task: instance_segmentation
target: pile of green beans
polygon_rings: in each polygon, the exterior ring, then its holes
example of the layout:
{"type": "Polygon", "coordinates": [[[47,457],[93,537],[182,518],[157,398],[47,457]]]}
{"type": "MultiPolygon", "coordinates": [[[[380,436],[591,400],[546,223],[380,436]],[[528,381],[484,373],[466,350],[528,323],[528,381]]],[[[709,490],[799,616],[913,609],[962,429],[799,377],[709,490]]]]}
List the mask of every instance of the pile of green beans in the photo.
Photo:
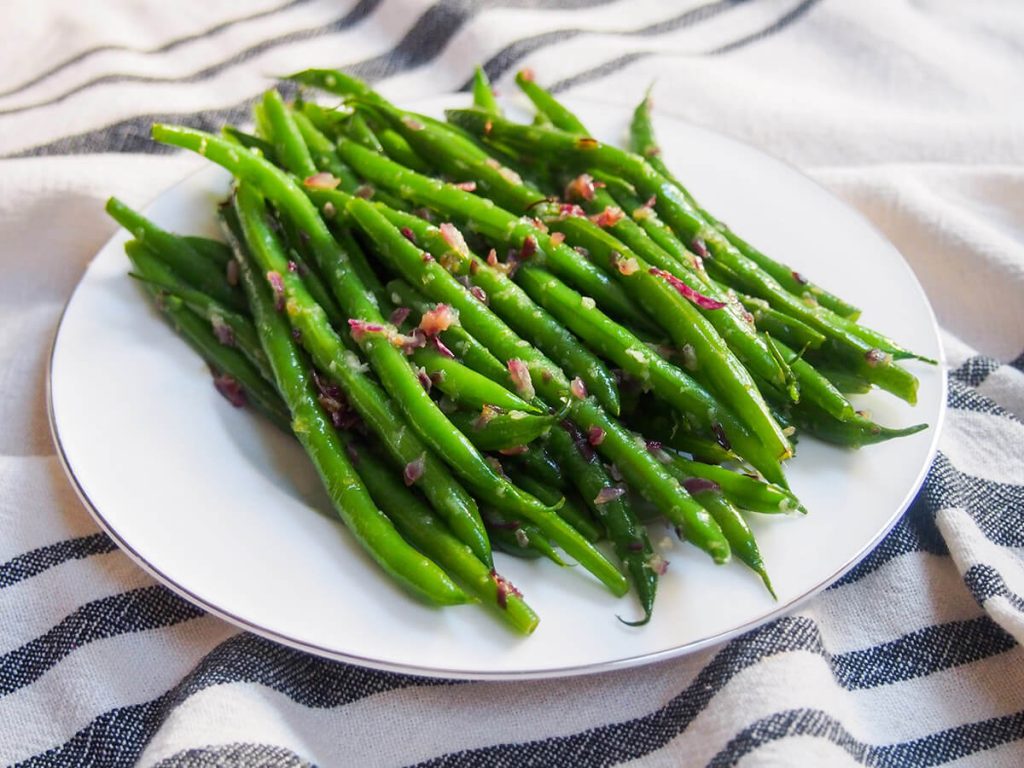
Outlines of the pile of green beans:
{"type": "Polygon", "coordinates": [[[877,386],[913,402],[917,379],[896,361],[922,358],[856,321],[860,310],[761,252],[705,211],[659,158],[647,97],[634,112],[628,151],[597,142],[577,117],[524,71],[515,80],[538,111],[530,126],[508,121],[481,69],[473,79],[473,109],[449,111],[447,122],[403,110],[340,70],[306,70],[289,79],[343,99],[330,108],[309,100],[307,90],[291,105],[272,89],[254,107],[255,134],[229,124],[219,136],[179,126],[154,125],[156,141],[199,153],[236,177],[230,198],[219,209],[226,243],[167,232],[114,198],[106,210],[134,236],[125,246],[134,275],[181,336],[208,362],[218,389],[235,406],[249,405],[299,441],[318,471],[341,520],[381,569],[419,599],[440,606],[479,601],[518,633],[531,633],[539,621],[517,588],[496,572],[492,548],[565,566],[571,560],[617,598],[634,591],[642,613],[631,627],[649,622],[666,562],[649,537],[650,510],[720,564],[735,556],[775,595],[747,516],[806,512],[787,484],[782,466],[794,453],[798,432],[854,448],[924,429],[882,427],[857,411],[844,394],[877,386]]]}

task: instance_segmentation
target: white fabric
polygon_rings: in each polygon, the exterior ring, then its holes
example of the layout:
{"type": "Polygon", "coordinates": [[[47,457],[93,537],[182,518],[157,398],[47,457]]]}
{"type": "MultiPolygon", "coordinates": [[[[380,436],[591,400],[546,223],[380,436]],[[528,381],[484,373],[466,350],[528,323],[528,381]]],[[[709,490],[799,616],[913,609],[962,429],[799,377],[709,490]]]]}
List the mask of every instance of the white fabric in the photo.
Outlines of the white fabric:
{"type": "MultiPolygon", "coordinates": [[[[66,764],[74,753],[95,764],[245,765],[250,764],[398,765],[436,758],[439,764],[609,764],[634,758],[639,765],[917,764],[930,761],[968,766],[1017,766],[1024,763],[1024,550],[1023,373],[1008,363],[1024,351],[1024,8],[1012,0],[765,0],[744,3],[646,2],[508,4],[387,0],[378,3],[262,2],[78,3],[11,1],[0,29],[0,475],[0,763],[66,764]],[[5,583],[28,552],[98,534],[56,461],[45,414],[46,363],[59,313],[90,258],[116,228],[101,209],[110,194],[141,207],[198,164],[193,156],[145,154],[144,127],[151,115],[239,109],[272,82],[268,76],[311,66],[357,66],[396,100],[462,87],[480,60],[501,71],[495,85],[510,92],[516,68],[531,66],[542,83],[627,108],[653,79],[657,109],[742,139],[799,167],[862,212],[906,256],[936,309],[954,377],[942,452],[918,505],[879,551],[904,539],[914,542],[847,584],[826,592],[779,625],[731,644],[646,668],[565,681],[434,686],[329,664],[248,637],[147,590],[153,582],[98,537],[90,543],[103,551],[64,560],[29,577],[5,583]],[[132,591],[144,601],[165,599],[174,618],[112,633],[68,619],[132,591]],[[582,30],[562,43],[550,38],[516,48],[516,41],[558,30],[582,30]],[[774,649],[759,663],[735,660],[762,642],[774,649]],[[56,654],[35,677],[24,675],[46,652],[56,654]],[[442,761],[444,754],[489,747],[494,750],[442,761]],[[883,679],[870,684],[850,680],[875,670],[883,679]],[[536,752],[510,750],[536,741],[536,752]],[[638,718],[634,728],[606,729],[638,718]],[[557,751],[562,736],[575,752],[557,751]],[[352,21],[324,27],[355,11],[352,21]]],[[[130,601],[109,603],[109,622],[131,621],[140,608],[130,601]]]]}

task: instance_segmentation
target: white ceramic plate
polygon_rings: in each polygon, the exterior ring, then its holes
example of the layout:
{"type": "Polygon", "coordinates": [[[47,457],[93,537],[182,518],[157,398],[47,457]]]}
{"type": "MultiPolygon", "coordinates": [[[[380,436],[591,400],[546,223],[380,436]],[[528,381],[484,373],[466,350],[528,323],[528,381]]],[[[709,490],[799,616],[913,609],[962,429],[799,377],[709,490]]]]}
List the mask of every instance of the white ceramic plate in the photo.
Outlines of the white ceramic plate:
{"type": "MultiPolygon", "coordinates": [[[[811,514],[802,518],[756,517],[752,523],[780,599],[774,603],[753,574],[737,563],[719,568],[693,547],[676,542],[662,551],[671,564],[661,583],[653,620],[645,628],[629,628],[616,619],[640,614],[631,597],[617,601],[583,571],[496,555],[498,569],[519,586],[542,620],[531,638],[516,637],[486,611],[472,605],[439,611],[419,604],[385,579],[334,519],[314,472],[297,444],[247,412],[234,409],[215,392],[204,365],[163,323],[127,273],[121,232],[98,253],[66,308],[51,355],[51,416],[55,438],[73,483],[98,522],[140,565],[185,598],[246,629],[303,650],[368,666],[434,676],[470,678],[521,678],[570,675],[646,663],[705,647],[790,610],[797,602],[828,585],[869,551],[911,502],[933,456],[946,393],[941,368],[909,363],[922,382],[916,409],[878,392],[856,401],[889,426],[929,422],[931,430],[854,453],[804,439],[787,475],[811,514]]],[[[656,122],[666,161],[681,174],[697,197],[749,240],[864,308],[863,320],[929,357],[942,358],[936,324],[921,287],[899,253],[860,217],[803,175],[743,143],[663,117],[656,122]]],[[[190,233],[215,233],[215,204],[227,189],[227,176],[211,167],[159,195],[146,212],[167,229],[190,233]]],[[[621,141],[629,114],[622,109],[589,102],[572,103],[602,139],[621,141]]],[[[668,542],[665,529],[655,528],[653,540],[668,542]]]]}

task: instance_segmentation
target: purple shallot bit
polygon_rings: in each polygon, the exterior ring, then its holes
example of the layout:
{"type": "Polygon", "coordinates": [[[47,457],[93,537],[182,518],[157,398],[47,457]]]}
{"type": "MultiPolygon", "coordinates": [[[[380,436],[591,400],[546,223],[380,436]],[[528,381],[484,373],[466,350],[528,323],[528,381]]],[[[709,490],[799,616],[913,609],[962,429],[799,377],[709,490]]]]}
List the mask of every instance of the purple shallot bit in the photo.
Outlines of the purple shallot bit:
{"type": "Polygon", "coordinates": [[[590,218],[593,223],[602,228],[613,227],[624,218],[624,213],[619,207],[613,206],[607,206],[604,210],[590,218]]]}
{"type": "Polygon", "coordinates": [[[475,181],[470,180],[468,181],[460,182],[452,185],[459,189],[466,192],[473,192],[477,189],[477,185],[475,181]]]}
{"type": "Polygon", "coordinates": [[[700,258],[705,260],[709,255],[705,240],[699,236],[693,238],[690,243],[690,250],[700,258]]]}
{"type": "Polygon", "coordinates": [[[550,235],[550,240],[553,245],[557,247],[563,243],[565,239],[564,233],[560,232],[555,232],[550,235]]]}
{"type": "Polygon", "coordinates": [[[612,263],[622,276],[629,276],[636,273],[640,269],[638,261],[634,257],[624,258],[617,252],[612,252],[612,263]]]}
{"type": "Polygon", "coordinates": [[[436,351],[446,358],[453,359],[457,356],[450,350],[437,335],[429,337],[436,351]]]}
{"type": "Polygon", "coordinates": [[[219,343],[226,346],[235,346],[235,335],[232,329],[219,314],[211,314],[210,321],[213,332],[219,343]]]}
{"type": "Polygon", "coordinates": [[[434,261],[434,257],[428,251],[423,251],[421,254],[421,260],[425,263],[434,261]]]}
{"type": "Polygon", "coordinates": [[[591,446],[598,446],[603,443],[606,435],[605,430],[598,426],[594,425],[587,429],[587,439],[591,446]]]}
{"type": "Polygon", "coordinates": [[[469,248],[460,230],[453,224],[449,222],[442,222],[439,227],[442,236],[448,245],[459,253],[466,257],[469,253],[469,248]]]}
{"type": "Polygon", "coordinates": [[[233,377],[227,374],[220,374],[214,377],[213,382],[216,389],[231,405],[237,408],[244,407],[248,401],[244,390],[239,382],[233,377]]]}
{"type": "Polygon", "coordinates": [[[375,195],[375,188],[368,184],[364,184],[356,188],[353,193],[355,197],[369,200],[375,195]]]}
{"type": "Polygon", "coordinates": [[[401,121],[408,129],[415,131],[420,131],[424,129],[424,124],[409,115],[403,115],[401,121]]]}
{"type": "Polygon", "coordinates": [[[535,389],[527,365],[523,360],[516,358],[508,359],[507,365],[509,372],[510,378],[518,393],[528,400],[532,399],[535,395],[535,389]]]}
{"type": "Polygon", "coordinates": [[[501,412],[498,407],[488,404],[484,404],[481,409],[481,413],[473,423],[473,429],[484,429],[490,421],[501,412]]]}
{"type": "Polygon", "coordinates": [[[408,227],[402,227],[400,231],[403,236],[408,240],[414,244],[416,243],[416,239],[415,235],[412,230],[408,227]]]}
{"type": "Polygon", "coordinates": [[[266,276],[267,280],[272,290],[274,297],[274,303],[275,309],[279,312],[283,311],[285,304],[285,288],[283,279],[280,273],[273,271],[267,271],[266,276]]]}
{"type": "Polygon", "coordinates": [[[720,488],[718,484],[711,480],[706,478],[696,477],[692,477],[683,481],[682,484],[686,491],[692,495],[704,492],[719,492],[720,488]]]}
{"type": "Polygon", "coordinates": [[[558,212],[560,218],[577,217],[586,217],[586,212],[578,204],[564,203],[559,206],[558,212]]]}
{"type": "Polygon", "coordinates": [[[624,478],[622,473],[617,464],[613,463],[608,465],[607,466],[607,470],[612,479],[617,482],[621,482],[624,478]]]}
{"type": "Polygon", "coordinates": [[[489,302],[486,292],[480,287],[476,285],[471,285],[469,291],[472,296],[483,304],[487,305],[489,302]]]}
{"type": "Polygon", "coordinates": [[[386,333],[387,329],[383,324],[370,322],[355,318],[349,318],[348,323],[352,337],[358,342],[362,340],[367,334],[374,333],[386,333]]]}
{"type": "Polygon", "coordinates": [[[414,350],[424,348],[428,342],[425,334],[417,328],[413,330],[410,334],[395,334],[392,338],[393,345],[401,348],[404,354],[411,355],[414,350]]]}
{"type": "Polygon", "coordinates": [[[298,266],[295,261],[289,260],[287,264],[288,271],[292,273],[298,273],[299,271],[298,266]]]}
{"type": "Polygon", "coordinates": [[[519,259],[522,261],[526,261],[532,257],[537,251],[537,241],[531,234],[524,239],[519,252],[519,259]]]}
{"type": "Polygon", "coordinates": [[[581,400],[586,398],[588,394],[586,386],[582,379],[579,377],[574,377],[570,383],[570,390],[573,396],[581,400]]]}
{"type": "Polygon", "coordinates": [[[517,456],[528,452],[529,450],[528,446],[524,444],[499,449],[499,454],[506,456],[517,456]]]}
{"type": "Polygon", "coordinates": [[[406,320],[411,312],[410,308],[400,306],[393,310],[389,317],[389,322],[396,326],[401,326],[406,320]]]}
{"type": "Polygon", "coordinates": [[[425,468],[425,453],[406,465],[403,470],[403,479],[406,486],[411,486],[419,480],[423,475],[425,468]]]}
{"type": "Polygon", "coordinates": [[[646,561],[646,566],[659,576],[663,576],[666,572],[669,564],[667,560],[659,554],[654,553],[646,561]]]}
{"type": "Polygon", "coordinates": [[[728,451],[732,448],[731,444],[725,433],[724,429],[719,422],[714,422],[710,425],[713,432],[717,443],[724,449],[728,451]]]}
{"type": "Polygon", "coordinates": [[[863,355],[868,366],[873,368],[881,366],[886,366],[892,363],[892,356],[878,348],[872,348],[863,355]]]}
{"type": "Polygon", "coordinates": [[[592,447],[575,423],[567,419],[560,422],[561,427],[570,435],[576,448],[588,462],[593,461],[596,455],[592,447]]]}
{"type": "Polygon", "coordinates": [[[469,269],[470,275],[475,276],[478,272],[480,268],[480,263],[476,260],[474,260],[469,263],[469,269]]]}
{"type": "Polygon", "coordinates": [[[340,183],[340,179],[327,172],[319,172],[304,179],[303,183],[308,189],[332,190],[338,187],[340,183]]]}
{"type": "Polygon", "coordinates": [[[417,379],[426,392],[430,392],[433,383],[430,376],[422,366],[415,368],[417,379]]]}
{"type": "Polygon", "coordinates": [[[291,332],[292,338],[298,343],[302,343],[302,334],[299,328],[293,328],[291,332]]]}
{"type": "Polygon", "coordinates": [[[238,262],[233,258],[227,262],[226,269],[226,279],[229,285],[234,286],[238,284],[240,275],[238,262]]]}
{"type": "Polygon", "coordinates": [[[495,249],[491,248],[488,253],[486,257],[486,263],[493,268],[499,266],[499,262],[497,257],[497,253],[495,249]]]}
{"type": "Polygon", "coordinates": [[[628,551],[633,552],[642,552],[644,548],[643,542],[635,540],[628,542],[626,547],[628,551]]]}
{"type": "Polygon", "coordinates": [[[593,200],[595,193],[594,179],[590,174],[582,173],[567,184],[564,193],[564,198],[569,201],[578,200],[589,201],[593,200]]]}
{"type": "Polygon", "coordinates": [[[662,463],[668,463],[672,460],[670,456],[664,449],[661,442],[654,440],[650,440],[646,442],[646,447],[649,453],[652,455],[662,463]]]}
{"type": "Polygon", "coordinates": [[[345,446],[345,450],[348,457],[352,464],[357,465],[360,460],[360,456],[358,450],[354,444],[350,442],[345,446]]]}
{"type": "Polygon", "coordinates": [[[625,489],[620,486],[604,486],[594,498],[594,505],[602,505],[618,499],[625,494],[625,489]]]}
{"type": "Polygon", "coordinates": [[[435,336],[439,333],[445,331],[455,323],[456,318],[455,314],[449,305],[442,303],[438,303],[431,309],[423,313],[418,327],[428,336],[435,336]]]}
{"type": "Polygon", "coordinates": [[[667,271],[652,267],[649,269],[649,273],[665,280],[683,296],[696,305],[701,308],[709,310],[717,310],[726,307],[725,303],[711,298],[697,292],[681,280],[667,271]]]}
{"type": "Polygon", "coordinates": [[[522,597],[522,593],[509,581],[492,569],[490,574],[496,585],[496,598],[498,606],[503,609],[507,609],[508,596],[522,597]]]}

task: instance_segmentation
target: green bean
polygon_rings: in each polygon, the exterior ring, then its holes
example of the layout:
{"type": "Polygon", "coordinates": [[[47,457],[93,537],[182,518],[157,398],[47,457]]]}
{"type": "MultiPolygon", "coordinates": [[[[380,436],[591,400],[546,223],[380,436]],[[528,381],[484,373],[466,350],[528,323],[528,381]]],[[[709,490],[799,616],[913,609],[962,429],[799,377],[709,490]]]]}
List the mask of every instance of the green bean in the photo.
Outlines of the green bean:
{"type": "MultiPolygon", "coordinates": [[[[443,343],[450,349],[469,367],[496,382],[502,384],[508,381],[508,372],[505,366],[485,347],[458,324],[454,324],[439,334],[443,343]]],[[[435,307],[403,280],[391,280],[384,286],[394,306],[410,308],[416,315],[410,317],[414,322],[418,322],[418,317],[435,307]]]]}
{"type": "Polygon", "coordinates": [[[720,261],[744,282],[738,288],[767,300],[775,307],[802,320],[829,337],[829,341],[844,360],[880,387],[912,404],[916,402],[917,380],[912,374],[892,363],[891,358],[878,357],[877,350],[835,321],[837,316],[824,307],[810,307],[799,298],[785,291],[773,277],[737,250],[719,231],[709,224],[691,207],[677,187],[652,168],[642,158],[586,137],[580,137],[557,130],[514,124],[496,116],[486,117],[471,110],[449,110],[447,114],[450,121],[475,135],[550,154],[565,164],[576,164],[598,168],[625,177],[643,195],[655,197],[657,210],[676,233],[706,248],[709,256],[720,261]]]}
{"type": "Polygon", "coordinates": [[[431,383],[463,408],[478,409],[488,406],[496,407],[514,413],[537,414],[539,409],[523,400],[501,385],[463,365],[456,360],[431,349],[425,348],[414,350],[411,356],[412,361],[423,368],[431,383]]]}
{"type": "Polygon", "coordinates": [[[696,500],[704,506],[719,525],[729,542],[731,549],[742,562],[759,575],[772,597],[777,599],[757,544],[752,532],[743,516],[722,492],[715,483],[704,479],[694,479],[683,482],[696,500]]]}
{"type": "MultiPolygon", "coordinates": [[[[482,413],[463,411],[456,411],[450,414],[451,421],[461,431],[482,451],[504,451],[523,447],[544,436],[557,420],[557,416],[531,414],[518,410],[507,412],[500,412],[488,406],[484,406],[482,413]]],[[[545,498],[537,496],[540,500],[552,506],[557,505],[561,497],[545,498]]],[[[538,495],[527,486],[514,481],[517,485],[533,495],[538,495]]]]}
{"type": "Polygon", "coordinates": [[[116,198],[112,197],[106,203],[106,212],[132,234],[134,238],[148,245],[161,255],[174,271],[190,284],[213,298],[226,307],[238,312],[246,312],[246,305],[242,293],[237,287],[229,285],[225,279],[223,270],[199,253],[181,237],[167,232],[116,198]]]}
{"type": "Polygon", "coordinates": [[[516,557],[533,559],[544,556],[560,567],[567,567],[568,565],[551,545],[537,526],[523,520],[511,519],[494,509],[485,509],[484,517],[488,532],[494,545],[504,552],[516,557]]]}
{"type": "MultiPolygon", "coordinates": [[[[505,495],[515,494],[521,498],[513,505],[504,499],[502,506],[487,498],[489,503],[513,514],[521,515],[535,524],[549,537],[616,594],[621,595],[629,588],[626,580],[602,554],[547,507],[502,478],[505,495]]],[[[379,253],[393,263],[405,265],[435,265],[446,277],[452,278],[438,263],[424,261],[422,251],[402,235],[373,204],[358,198],[351,198],[348,204],[348,210],[359,225],[373,240],[379,253]]],[[[399,268],[400,273],[408,279],[407,271],[399,268]]],[[[461,317],[465,311],[464,307],[457,307],[461,317]]],[[[456,431],[459,438],[468,441],[461,433],[456,431]]],[[[459,285],[466,297],[471,295],[459,285]]],[[[417,384],[422,394],[422,387],[417,384]]]]}
{"type": "Polygon", "coordinates": [[[645,625],[650,619],[656,594],[661,561],[656,561],[646,530],[639,522],[625,495],[609,492],[614,486],[592,448],[572,423],[566,423],[564,428],[553,430],[549,441],[552,451],[593,513],[603,524],[618,556],[629,572],[645,615],[635,625],[645,625]]]}
{"type": "Polygon", "coordinates": [[[788,490],[773,484],[763,482],[748,475],[719,466],[689,460],[677,454],[667,452],[674,467],[680,470],[679,475],[683,481],[694,478],[704,478],[717,484],[730,501],[738,507],[761,513],[771,514],[786,513],[796,511],[806,514],[806,511],[795,496],[788,490]]]}
{"type": "Polygon", "coordinates": [[[533,478],[513,470],[511,475],[516,483],[542,500],[564,498],[566,502],[558,509],[558,514],[584,536],[588,541],[597,542],[604,538],[603,528],[596,523],[585,509],[579,505],[574,496],[564,496],[559,489],[547,486],[533,478]]]}
{"type": "Polygon", "coordinates": [[[449,524],[456,535],[474,549],[483,562],[490,564],[489,549],[475,501],[455,480],[444,465],[406,423],[403,417],[384,392],[364,373],[365,366],[354,352],[345,349],[338,335],[330,326],[322,309],[313,301],[298,274],[289,270],[279,242],[267,223],[261,198],[244,183],[236,196],[235,205],[249,249],[265,274],[279,274],[283,287],[281,301],[290,321],[319,367],[334,381],[369,427],[381,438],[395,462],[406,468],[406,480],[420,486],[436,510],[449,524]]]}
{"type": "Polygon", "coordinates": [[[691,348],[694,375],[716,392],[725,405],[735,413],[779,459],[788,458],[792,452],[788,440],[772,417],[749,372],[729,349],[709,321],[704,318],[690,300],[680,295],[676,288],[617,240],[585,218],[567,217],[559,221],[550,220],[550,227],[565,234],[567,240],[587,249],[592,259],[612,265],[631,264],[629,274],[620,266],[610,270],[620,276],[622,284],[638,301],[642,301],[661,326],[668,332],[679,349],[691,348]]]}
{"type": "Polygon", "coordinates": [[[552,242],[549,236],[532,224],[522,221],[515,215],[494,205],[492,201],[455,187],[414,173],[353,143],[344,140],[339,143],[339,154],[363,177],[385,186],[418,205],[426,205],[458,220],[468,222],[471,228],[490,239],[521,251],[536,249],[531,258],[540,263],[549,260],[576,287],[597,300],[617,316],[649,328],[649,322],[614,282],[598,268],[578,258],[578,254],[566,245],[552,242]]]}
{"type": "Polygon", "coordinates": [[[482,67],[478,66],[474,70],[474,74],[472,82],[472,89],[474,106],[486,112],[500,115],[502,112],[498,104],[488,78],[482,67]]]}
{"type": "Polygon", "coordinates": [[[824,335],[802,322],[774,309],[764,300],[738,293],[738,298],[744,308],[752,314],[757,329],[767,333],[777,340],[797,349],[816,349],[821,347],[825,340],[824,335]]]}
{"type": "Polygon", "coordinates": [[[205,258],[216,264],[222,275],[226,277],[226,273],[233,258],[229,247],[220,241],[206,237],[185,235],[181,238],[198,253],[205,258]]]}
{"type": "MultiPolygon", "coordinates": [[[[435,300],[443,301],[459,311],[461,321],[470,332],[488,346],[499,358],[520,360],[530,374],[533,387],[552,405],[571,400],[572,419],[585,429],[598,428],[610,435],[600,449],[619,465],[636,486],[666,508],[666,514],[690,531],[689,537],[717,560],[728,559],[728,545],[708,515],[643,448],[638,448],[632,436],[605,413],[592,398],[578,399],[583,394],[578,387],[571,387],[563,372],[540,351],[522,339],[451,275],[442,264],[443,258],[425,260],[417,247],[395,230],[378,242],[380,252],[404,278],[435,300]]],[[[518,314],[528,326],[537,318],[538,308],[525,295],[510,290],[523,304],[518,314]]],[[[355,199],[348,205],[383,216],[372,204],[355,199]]],[[[408,216],[408,227],[420,227],[417,237],[426,232],[426,223],[408,216]]],[[[487,264],[477,259],[477,279],[490,271],[487,264]]],[[[516,287],[509,281],[509,289],[516,287]]]]}
{"type": "Polygon", "coordinates": [[[564,490],[567,486],[563,471],[560,466],[543,447],[535,443],[529,447],[529,451],[508,457],[505,461],[540,482],[548,486],[564,490]]]}
{"type": "Polygon", "coordinates": [[[345,434],[339,434],[340,438],[373,499],[407,540],[446,570],[461,585],[514,629],[524,634],[532,633],[539,621],[537,616],[510,584],[478,559],[472,550],[449,532],[445,526],[417,496],[395,480],[393,473],[369,449],[345,434]]]}
{"type": "Polygon", "coordinates": [[[865,416],[858,414],[844,421],[839,421],[820,408],[810,403],[799,403],[790,410],[794,424],[826,442],[853,448],[858,448],[896,438],[912,435],[927,428],[928,424],[920,424],[898,429],[885,427],[874,422],[865,416]]]}
{"type": "Polygon", "coordinates": [[[254,315],[257,329],[275,375],[278,388],[291,411],[293,430],[316,467],[338,514],[354,537],[384,570],[409,589],[438,604],[456,604],[466,601],[466,594],[432,561],[405,542],[385,515],[376,507],[361,480],[349,461],[330,420],[317,402],[317,395],[308,366],[291,334],[287,321],[275,310],[274,299],[257,275],[256,268],[245,251],[240,248],[235,252],[241,260],[242,281],[254,315]]]}
{"type": "Polygon", "coordinates": [[[753,260],[776,278],[785,289],[798,296],[807,295],[840,315],[855,319],[860,310],[843,300],[812,284],[790,268],[776,262],[755,249],[730,231],[725,225],[718,221],[699,206],[695,199],[669,170],[660,157],[660,149],[655,140],[651,115],[653,103],[649,89],[643,101],[639,104],[634,112],[630,128],[630,149],[645,158],[653,168],[678,187],[692,207],[698,209],[706,220],[718,229],[745,255],[753,260]]]}
{"type": "Polygon", "coordinates": [[[798,354],[779,340],[774,340],[774,343],[793,370],[799,382],[803,400],[819,406],[835,418],[841,421],[851,418],[854,414],[854,407],[833,384],[798,354]]]}
{"type": "Polygon", "coordinates": [[[540,114],[545,115],[554,126],[565,131],[582,134],[586,134],[587,130],[577,116],[565,107],[547,91],[534,82],[532,72],[528,70],[521,70],[516,74],[515,82],[534,105],[540,114]]]}
{"type": "Polygon", "coordinates": [[[309,150],[316,168],[321,171],[329,173],[340,180],[343,189],[354,190],[359,186],[358,180],[350,169],[340,159],[336,153],[334,143],[316,127],[303,111],[292,111],[292,117],[296,126],[299,130],[303,141],[309,150]]]}
{"type": "MultiPolygon", "coordinates": [[[[507,277],[478,259],[474,261],[450,243],[449,238],[457,240],[450,230],[447,235],[439,229],[410,214],[379,207],[379,211],[393,224],[407,231],[440,263],[448,266],[473,282],[484,294],[474,293],[475,298],[489,303],[532,342],[585,384],[587,391],[597,397],[603,406],[614,414],[619,412],[619,399],[614,377],[599,359],[576,340],[574,336],[545,312],[527,299],[516,285],[507,277]]],[[[314,198],[321,200],[328,198],[329,194],[322,192],[314,198]]],[[[335,199],[342,199],[335,193],[335,199]]]]}
{"type": "Polygon", "coordinates": [[[652,388],[655,394],[687,417],[687,428],[692,430],[694,425],[708,435],[715,435],[717,429],[721,429],[729,443],[745,458],[767,476],[781,478],[779,462],[733,414],[729,409],[723,407],[685,372],[668,362],[624,328],[587,303],[584,298],[549,273],[530,265],[523,265],[517,275],[518,282],[534,300],[547,309],[589,345],[621,368],[652,388]]]}
{"type": "Polygon", "coordinates": [[[247,149],[252,150],[257,150],[268,160],[275,163],[277,162],[275,150],[271,143],[260,137],[243,131],[234,126],[228,125],[221,128],[222,135],[236,142],[247,149]]]}
{"type": "Polygon", "coordinates": [[[274,388],[240,348],[225,345],[211,327],[209,320],[190,310],[181,299],[168,295],[153,281],[160,278],[160,268],[165,266],[141,241],[133,240],[125,243],[125,251],[135,268],[147,280],[144,284],[160,310],[168,319],[179,334],[208,364],[215,372],[215,385],[233,405],[249,403],[277,426],[288,429],[289,414],[274,388]],[[235,389],[236,383],[242,388],[241,397],[235,389]]]}

